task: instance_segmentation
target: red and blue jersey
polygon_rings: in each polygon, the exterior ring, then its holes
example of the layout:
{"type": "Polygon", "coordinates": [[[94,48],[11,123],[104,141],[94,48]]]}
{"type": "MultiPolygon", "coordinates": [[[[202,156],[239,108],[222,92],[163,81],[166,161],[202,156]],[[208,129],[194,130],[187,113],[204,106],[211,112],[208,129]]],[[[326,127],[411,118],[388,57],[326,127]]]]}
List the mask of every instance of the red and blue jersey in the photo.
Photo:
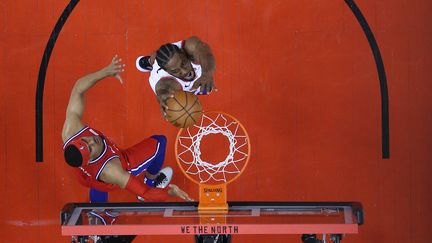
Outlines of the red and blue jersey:
{"type": "Polygon", "coordinates": [[[108,162],[116,158],[120,159],[122,162],[122,166],[126,169],[124,165],[125,163],[122,151],[109,139],[105,136],[99,131],[95,129],[88,126],[85,126],[66,141],[63,146],[63,150],[67,147],[70,142],[76,139],[79,139],[83,137],[94,136],[98,136],[102,139],[104,147],[102,153],[96,158],[87,162],[88,163],[83,162],[82,166],[76,169],[77,176],[80,183],[87,187],[94,188],[98,190],[105,191],[109,191],[118,188],[118,186],[111,184],[105,183],[99,180],[99,177],[102,171],[105,167],[108,162]]]}

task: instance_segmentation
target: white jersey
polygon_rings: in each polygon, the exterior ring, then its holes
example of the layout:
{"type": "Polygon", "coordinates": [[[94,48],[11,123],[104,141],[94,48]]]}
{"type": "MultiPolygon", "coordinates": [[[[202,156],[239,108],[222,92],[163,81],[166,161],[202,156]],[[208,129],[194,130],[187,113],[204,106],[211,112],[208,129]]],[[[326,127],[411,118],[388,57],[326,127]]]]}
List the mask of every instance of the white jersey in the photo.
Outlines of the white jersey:
{"type": "MultiPolygon", "coordinates": [[[[197,79],[201,77],[202,71],[201,65],[192,63],[192,67],[195,73],[195,79],[192,81],[188,82],[174,76],[170,74],[161,68],[158,63],[156,59],[153,65],[152,66],[152,70],[150,74],[149,81],[151,87],[155,94],[157,92],[155,91],[156,85],[161,79],[169,77],[170,78],[174,78],[182,87],[184,91],[192,92],[191,90],[193,85],[197,79]]],[[[185,41],[179,41],[171,44],[175,45],[180,48],[183,48],[184,42],[185,41]]],[[[200,93],[199,88],[195,91],[195,95],[196,94],[200,93]]]]}

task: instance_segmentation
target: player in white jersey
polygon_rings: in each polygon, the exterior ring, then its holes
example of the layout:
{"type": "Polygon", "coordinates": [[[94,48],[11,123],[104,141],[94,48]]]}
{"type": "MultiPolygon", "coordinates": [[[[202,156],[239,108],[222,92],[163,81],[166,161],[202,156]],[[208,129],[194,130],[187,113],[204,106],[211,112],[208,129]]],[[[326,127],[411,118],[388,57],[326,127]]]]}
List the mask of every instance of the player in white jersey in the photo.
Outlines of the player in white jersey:
{"type": "Polygon", "coordinates": [[[136,68],[142,72],[150,72],[149,82],[152,89],[156,94],[161,107],[162,114],[166,115],[165,110],[167,109],[166,100],[171,97],[177,91],[182,90],[199,94],[207,94],[216,89],[214,82],[215,60],[211,50],[209,46],[197,37],[191,37],[185,40],[173,43],[168,43],[163,45],[150,56],[141,56],[136,59],[136,68]]]}

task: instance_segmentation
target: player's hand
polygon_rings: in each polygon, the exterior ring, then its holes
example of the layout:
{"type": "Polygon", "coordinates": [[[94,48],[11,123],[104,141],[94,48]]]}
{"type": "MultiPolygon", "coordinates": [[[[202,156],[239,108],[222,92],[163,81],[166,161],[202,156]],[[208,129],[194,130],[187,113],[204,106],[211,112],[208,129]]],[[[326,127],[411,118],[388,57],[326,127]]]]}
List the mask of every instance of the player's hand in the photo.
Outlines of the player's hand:
{"type": "Polygon", "coordinates": [[[169,187],[168,192],[168,194],[172,196],[176,196],[179,197],[185,201],[194,201],[193,199],[189,197],[189,195],[178,187],[177,185],[173,184],[169,184],[168,187],[169,187]]]}
{"type": "Polygon", "coordinates": [[[205,74],[203,73],[200,78],[197,79],[192,87],[192,91],[196,91],[199,87],[200,89],[200,93],[203,94],[208,94],[212,92],[213,90],[217,91],[217,89],[214,83],[214,79],[212,74],[205,74]]]}
{"type": "Polygon", "coordinates": [[[115,55],[112,60],[110,64],[102,70],[104,72],[105,76],[112,76],[116,78],[120,81],[121,84],[123,84],[123,81],[120,75],[120,73],[124,72],[125,64],[123,64],[121,63],[122,59],[117,56],[119,55],[115,55]]]}
{"type": "Polygon", "coordinates": [[[159,102],[160,106],[161,112],[165,120],[169,120],[168,119],[166,111],[168,108],[167,101],[169,98],[173,98],[174,96],[175,91],[171,89],[158,95],[157,98],[159,102]]]}

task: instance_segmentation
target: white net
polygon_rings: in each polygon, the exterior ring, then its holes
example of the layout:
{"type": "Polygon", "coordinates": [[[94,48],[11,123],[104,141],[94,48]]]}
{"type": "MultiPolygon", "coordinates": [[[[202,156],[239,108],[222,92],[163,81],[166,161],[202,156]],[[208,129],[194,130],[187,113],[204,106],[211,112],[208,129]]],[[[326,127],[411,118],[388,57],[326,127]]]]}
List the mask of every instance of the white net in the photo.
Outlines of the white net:
{"type": "MultiPolygon", "coordinates": [[[[229,115],[218,113],[205,113],[197,124],[189,128],[181,130],[177,139],[177,159],[186,174],[187,174],[197,182],[202,184],[223,183],[227,183],[236,177],[245,168],[249,154],[250,148],[247,134],[242,125],[236,119],[229,115]],[[201,147],[204,136],[213,135],[223,136],[229,143],[228,153],[223,160],[211,161],[208,159],[204,160],[202,154],[201,147]]],[[[213,143],[216,152],[219,145],[213,143]]]]}

